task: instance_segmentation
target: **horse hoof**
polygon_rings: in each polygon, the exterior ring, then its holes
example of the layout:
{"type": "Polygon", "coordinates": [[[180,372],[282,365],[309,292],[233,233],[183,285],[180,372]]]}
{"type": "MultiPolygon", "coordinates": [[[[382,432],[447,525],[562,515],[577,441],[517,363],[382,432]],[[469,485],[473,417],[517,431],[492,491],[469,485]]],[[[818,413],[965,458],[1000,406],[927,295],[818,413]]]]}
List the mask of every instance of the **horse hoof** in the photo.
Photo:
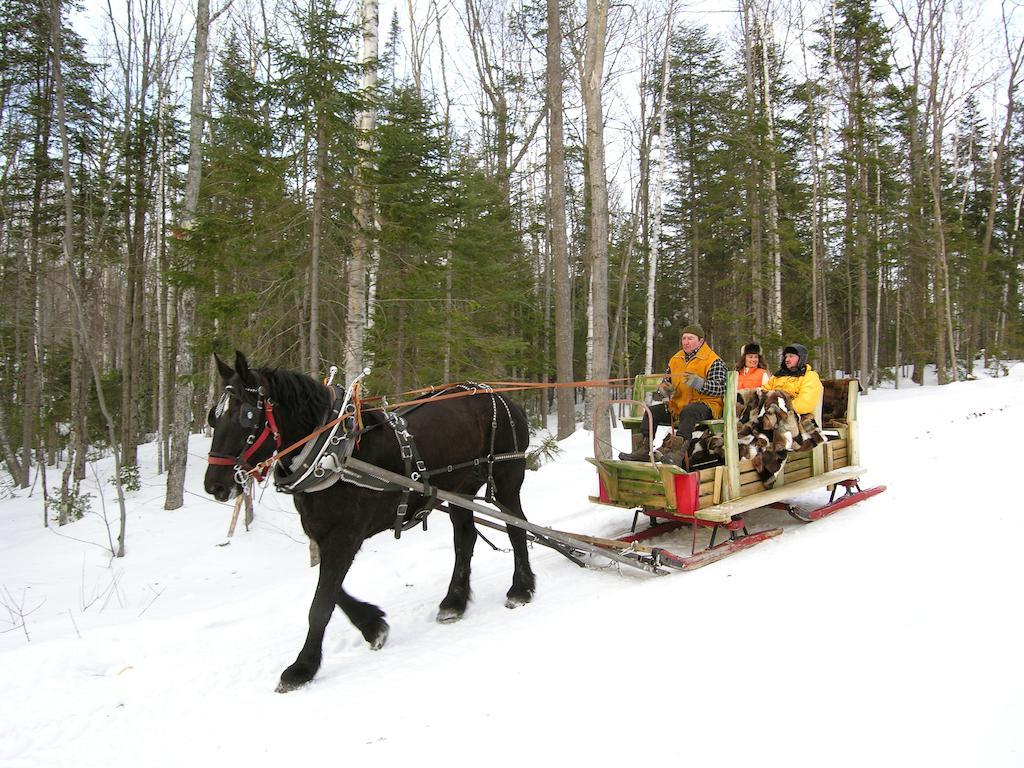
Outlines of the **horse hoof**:
{"type": "Polygon", "coordinates": [[[455,608],[442,608],[438,610],[437,621],[444,624],[454,623],[463,617],[463,611],[455,608]]]}
{"type": "Polygon", "coordinates": [[[302,687],[307,683],[295,682],[286,682],[282,679],[275,688],[275,692],[280,693],[287,693],[302,687]]]}
{"type": "Polygon", "coordinates": [[[307,666],[297,662],[285,669],[275,690],[277,693],[286,693],[297,689],[307,684],[312,679],[315,674],[316,670],[308,668],[307,666]]]}
{"type": "Polygon", "coordinates": [[[381,649],[386,643],[389,633],[389,626],[386,622],[382,621],[379,629],[376,635],[369,643],[371,650],[376,651],[381,649]]]}
{"type": "Polygon", "coordinates": [[[523,606],[532,601],[532,595],[527,595],[525,596],[508,596],[505,603],[505,608],[514,609],[523,606]]]}

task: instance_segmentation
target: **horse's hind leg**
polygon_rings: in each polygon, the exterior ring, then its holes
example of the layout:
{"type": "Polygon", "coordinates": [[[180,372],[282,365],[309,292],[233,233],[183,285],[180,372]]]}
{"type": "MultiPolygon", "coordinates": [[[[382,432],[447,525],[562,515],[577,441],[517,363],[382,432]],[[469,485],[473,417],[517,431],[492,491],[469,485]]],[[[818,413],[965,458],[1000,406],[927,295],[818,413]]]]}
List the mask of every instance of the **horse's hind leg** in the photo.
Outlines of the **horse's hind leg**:
{"type": "Polygon", "coordinates": [[[309,611],[309,624],[306,640],[295,661],[283,671],[276,691],[288,692],[309,682],[317,672],[321,663],[323,636],[332,614],[345,577],[361,542],[350,533],[329,536],[323,541],[319,542],[321,554],[319,581],[309,611]]]}
{"type": "MultiPolygon", "coordinates": [[[[535,576],[530,566],[528,552],[526,530],[507,524],[508,533],[514,554],[514,566],[513,583],[507,594],[506,607],[513,608],[523,605],[531,601],[535,590],[535,576]]],[[[496,498],[506,508],[509,513],[526,521],[520,499],[520,490],[525,474],[525,464],[516,463],[506,464],[500,471],[496,470],[496,498]]]]}
{"type": "Polygon", "coordinates": [[[453,525],[455,562],[451,580],[447,594],[440,604],[437,618],[438,622],[447,623],[459,620],[464,614],[470,595],[470,568],[477,535],[472,513],[468,510],[450,505],[450,517],[453,525]]]}
{"type": "Polygon", "coordinates": [[[386,620],[384,611],[375,605],[357,600],[341,588],[337,600],[337,604],[354,626],[358,629],[369,644],[372,650],[378,650],[384,646],[388,636],[389,626],[386,620]]]}

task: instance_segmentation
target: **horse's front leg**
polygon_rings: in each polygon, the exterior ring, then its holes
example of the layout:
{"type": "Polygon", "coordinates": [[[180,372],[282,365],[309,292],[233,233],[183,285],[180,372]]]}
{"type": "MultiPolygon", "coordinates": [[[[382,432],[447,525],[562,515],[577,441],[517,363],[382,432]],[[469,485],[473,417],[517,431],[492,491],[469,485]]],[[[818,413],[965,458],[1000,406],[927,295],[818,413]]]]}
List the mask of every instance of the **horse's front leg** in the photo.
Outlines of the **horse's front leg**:
{"type": "Polygon", "coordinates": [[[288,692],[309,682],[319,669],[321,663],[323,637],[341,590],[342,584],[359,546],[349,531],[347,535],[333,534],[320,543],[321,558],[318,584],[309,610],[307,638],[295,661],[282,672],[276,692],[288,692]]]}

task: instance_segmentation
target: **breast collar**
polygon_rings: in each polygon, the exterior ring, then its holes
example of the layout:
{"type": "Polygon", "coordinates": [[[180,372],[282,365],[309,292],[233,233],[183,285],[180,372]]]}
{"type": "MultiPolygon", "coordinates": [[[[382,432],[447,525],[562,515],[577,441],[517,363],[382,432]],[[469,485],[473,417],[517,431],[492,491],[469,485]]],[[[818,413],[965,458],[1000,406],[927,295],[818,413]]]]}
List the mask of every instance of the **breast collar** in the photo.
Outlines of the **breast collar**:
{"type": "Polygon", "coordinates": [[[322,490],[338,480],[337,470],[332,471],[334,463],[339,467],[354,449],[355,439],[348,439],[355,431],[355,405],[346,402],[344,388],[337,385],[330,385],[331,403],[318,426],[322,427],[336,420],[332,428],[323,432],[314,439],[309,441],[295,457],[286,462],[282,461],[275,464],[274,483],[278,490],[287,493],[296,493],[322,490]]]}

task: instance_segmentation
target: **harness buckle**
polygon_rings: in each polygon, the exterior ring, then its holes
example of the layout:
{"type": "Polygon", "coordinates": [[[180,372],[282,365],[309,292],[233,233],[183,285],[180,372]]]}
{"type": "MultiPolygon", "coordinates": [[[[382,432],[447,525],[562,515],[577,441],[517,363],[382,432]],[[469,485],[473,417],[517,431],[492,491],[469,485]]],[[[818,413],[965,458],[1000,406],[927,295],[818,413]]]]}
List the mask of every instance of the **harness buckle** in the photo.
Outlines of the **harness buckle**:
{"type": "Polygon", "coordinates": [[[412,446],[408,444],[403,444],[401,447],[401,457],[404,459],[412,459],[413,456],[412,451],[412,446]]]}
{"type": "Polygon", "coordinates": [[[416,465],[419,472],[420,473],[426,472],[425,462],[421,460],[417,460],[416,465]]]}

